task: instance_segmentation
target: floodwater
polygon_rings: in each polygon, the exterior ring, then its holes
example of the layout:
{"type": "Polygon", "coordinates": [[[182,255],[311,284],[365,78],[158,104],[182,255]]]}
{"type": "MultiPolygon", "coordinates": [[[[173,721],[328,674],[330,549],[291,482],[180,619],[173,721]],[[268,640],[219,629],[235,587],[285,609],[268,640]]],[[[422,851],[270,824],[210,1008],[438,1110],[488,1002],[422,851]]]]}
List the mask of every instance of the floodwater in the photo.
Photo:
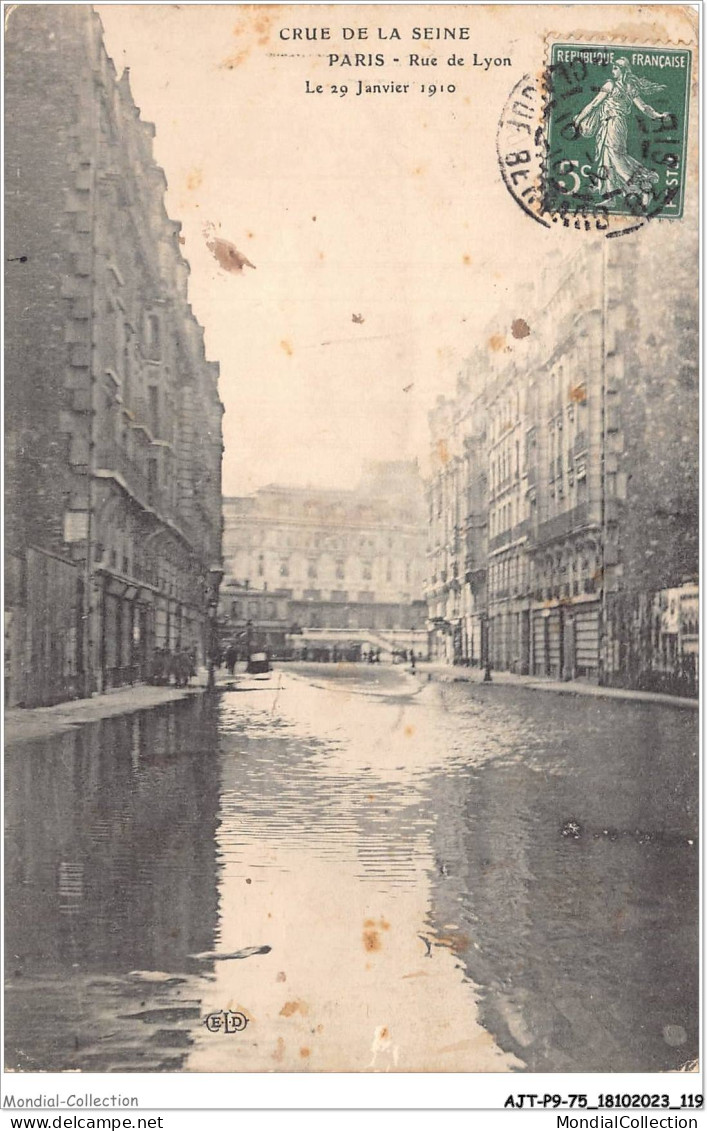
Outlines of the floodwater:
{"type": "Polygon", "coordinates": [[[698,1055],[698,785],[696,712],[653,705],[557,695],[501,685],[433,684],[387,667],[298,665],[211,698],[204,696],[79,727],[51,739],[17,744],[6,753],[6,1066],[18,1071],[654,1071],[680,1068],[698,1055]],[[211,1031],[221,1010],[241,1015],[237,1032],[211,1031]]]}

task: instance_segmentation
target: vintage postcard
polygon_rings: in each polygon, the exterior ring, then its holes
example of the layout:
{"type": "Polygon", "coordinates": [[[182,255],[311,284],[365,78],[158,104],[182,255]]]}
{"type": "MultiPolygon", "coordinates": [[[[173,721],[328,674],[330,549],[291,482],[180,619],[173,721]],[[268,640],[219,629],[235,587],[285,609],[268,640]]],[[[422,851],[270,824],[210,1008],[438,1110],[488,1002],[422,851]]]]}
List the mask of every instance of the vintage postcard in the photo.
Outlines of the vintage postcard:
{"type": "Polygon", "coordinates": [[[143,1074],[173,1074],[167,1091],[211,1073],[495,1074],[493,1106],[523,1106],[522,1074],[558,1073],[551,1108],[572,1106],[562,1073],[655,1074],[652,1089],[571,1088],[578,1107],[698,1108],[699,1007],[698,574],[698,12],[683,4],[17,4],[5,6],[6,335],[5,340],[5,1093],[15,1108],[131,1108],[143,1074]]]}

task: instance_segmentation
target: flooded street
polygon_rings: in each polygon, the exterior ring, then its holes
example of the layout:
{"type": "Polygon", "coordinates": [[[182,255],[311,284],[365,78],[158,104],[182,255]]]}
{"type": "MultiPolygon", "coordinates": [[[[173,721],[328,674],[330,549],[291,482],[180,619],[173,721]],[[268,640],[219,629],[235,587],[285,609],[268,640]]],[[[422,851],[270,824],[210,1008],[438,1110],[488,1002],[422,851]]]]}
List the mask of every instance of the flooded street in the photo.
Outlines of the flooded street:
{"type": "Polygon", "coordinates": [[[6,1066],[13,1070],[158,1071],[654,1071],[678,1068],[698,1055],[698,774],[696,713],[657,705],[557,695],[495,684],[429,683],[384,665],[292,665],[262,682],[82,726],[49,739],[16,744],[6,754],[6,1066]],[[242,1012],[248,1026],[237,1033],[211,1032],[204,1019],[223,1010],[242,1012]]]}

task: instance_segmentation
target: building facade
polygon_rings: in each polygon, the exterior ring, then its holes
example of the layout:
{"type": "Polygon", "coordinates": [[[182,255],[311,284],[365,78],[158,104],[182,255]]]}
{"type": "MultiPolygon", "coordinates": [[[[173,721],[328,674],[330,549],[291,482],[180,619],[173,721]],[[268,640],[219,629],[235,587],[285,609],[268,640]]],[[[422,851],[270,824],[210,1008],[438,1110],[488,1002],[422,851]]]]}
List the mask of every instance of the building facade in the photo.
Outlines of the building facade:
{"type": "MultiPolygon", "coordinates": [[[[425,650],[425,607],[423,595],[425,542],[423,485],[416,464],[403,461],[370,465],[354,490],[330,490],[269,486],[248,497],[224,499],[224,551],[225,583],[220,615],[228,618],[229,598],[260,608],[258,601],[287,602],[286,618],[291,631],[290,648],[299,653],[309,646],[331,651],[358,643],[390,652],[399,649],[425,650]]],[[[236,618],[233,628],[243,631],[236,618]]]]}
{"type": "Polygon", "coordinates": [[[532,311],[517,338],[508,323],[465,363],[453,398],[439,398],[430,416],[433,470],[428,489],[429,526],[427,591],[431,654],[450,662],[484,665],[521,673],[695,693],[697,672],[696,614],[698,562],[698,447],[697,308],[687,280],[694,247],[670,248],[670,263],[677,263],[674,290],[667,296],[659,281],[663,234],[630,246],[617,243],[582,247],[561,273],[553,271],[537,286],[532,311]],[[669,605],[684,612],[666,617],[669,605]]]}
{"type": "Polygon", "coordinates": [[[218,365],[206,360],[202,330],[187,301],[188,266],[180,253],[180,225],[168,218],[164,207],[165,175],[152,156],[153,125],[142,121],[131,93],[127,70],[119,80],[104,47],[100,20],[88,5],[41,5],[14,11],[8,27],[6,77],[9,109],[6,125],[7,186],[6,477],[6,647],[9,702],[34,706],[150,678],[155,661],[187,650],[203,661],[208,647],[221,559],[221,405],[218,393],[218,365]]]}
{"type": "Polygon", "coordinates": [[[222,584],[219,606],[219,633],[222,661],[229,646],[235,646],[239,659],[245,660],[250,653],[266,651],[272,659],[290,658],[293,653],[290,636],[293,625],[290,612],[291,591],[287,588],[267,589],[251,588],[249,583],[229,579],[222,584]]]}

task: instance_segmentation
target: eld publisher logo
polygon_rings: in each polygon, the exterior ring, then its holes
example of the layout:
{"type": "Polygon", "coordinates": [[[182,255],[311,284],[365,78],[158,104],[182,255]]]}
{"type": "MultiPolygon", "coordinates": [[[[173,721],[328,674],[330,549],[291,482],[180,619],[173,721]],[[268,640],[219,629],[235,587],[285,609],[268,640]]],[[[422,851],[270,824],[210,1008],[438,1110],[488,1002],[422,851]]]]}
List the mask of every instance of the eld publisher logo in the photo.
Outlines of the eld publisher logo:
{"type": "Polygon", "coordinates": [[[222,1032],[226,1034],[230,1034],[242,1032],[247,1027],[249,1019],[241,1012],[226,1010],[223,1010],[207,1015],[203,1022],[209,1032],[214,1033],[222,1032]]]}

